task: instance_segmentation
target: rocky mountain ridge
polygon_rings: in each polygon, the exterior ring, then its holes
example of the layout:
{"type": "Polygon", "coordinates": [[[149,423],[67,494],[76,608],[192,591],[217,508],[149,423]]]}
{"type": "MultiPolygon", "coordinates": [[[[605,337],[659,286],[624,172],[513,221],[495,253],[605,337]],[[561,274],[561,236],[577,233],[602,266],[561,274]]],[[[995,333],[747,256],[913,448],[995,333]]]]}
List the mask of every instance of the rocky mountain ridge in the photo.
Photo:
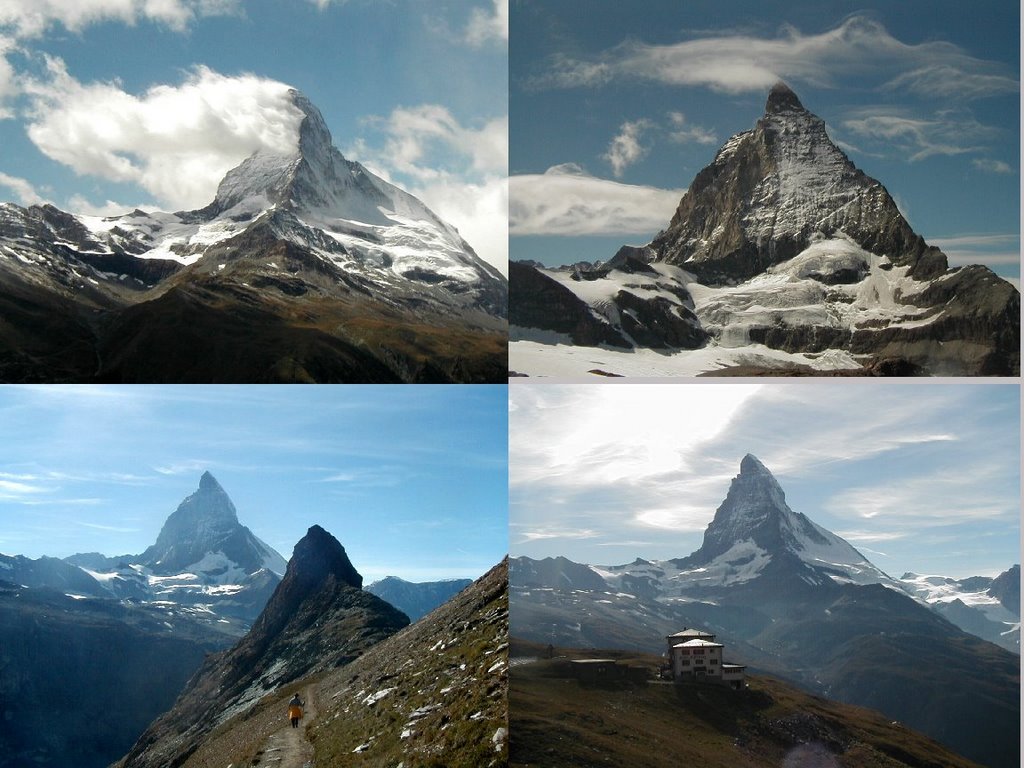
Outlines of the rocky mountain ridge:
{"type": "Polygon", "coordinates": [[[456,231],[415,198],[340,155],[318,110],[298,91],[291,92],[292,104],[302,116],[294,154],[256,153],[226,174],[211,205],[196,211],[171,213],[136,211],[115,217],[75,216],[48,205],[0,205],[0,306],[9,320],[0,337],[0,381],[477,381],[503,378],[508,283],[498,270],[482,261],[456,231]]]}
{"type": "Polygon", "coordinates": [[[667,227],[645,246],[624,246],[612,259],[591,268],[548,269],[522,263],[513,267],[510,300],[511,368],[521,373],[548,373],[536,365],[559,358],[559,345],[599,346],[633,353],[649,349],[675,357],[674,363],[656,365],[657,375],[708,373],[743,365],[752,370],[836,371],[944,375],[1019,375],[1019,295],[1017,289],[982,265],[949,269],[945,255],[913,231],[882,184],[858,170],[828,136],[823,121],[805,109],[793,92],[780,82],[769,92],[764,114],[752,129],[732,136],[693,181],[667,227]]]}
{"type": "Polygon", "coordinates": [[[365,590],[339,542],[315,525],[297,545],[284,579],[249,636],[228,652],[209,658],[171,711],[154,723],[118,765],[140,767],[169,765],[190,767],[223,765],[225,758],[237,765],[257,765],[274,750],[276,735],[285,727],[286,700],[300,687],[315,706],[315,719],[303,727],[320,764],[393,765],[407,758],[412,766],[437,757],[454,766],[497,765],[505,749],[506,730],[507,630],[507,568],[499,566],[419,622],[402,630],[407,618],[365,590]]]}

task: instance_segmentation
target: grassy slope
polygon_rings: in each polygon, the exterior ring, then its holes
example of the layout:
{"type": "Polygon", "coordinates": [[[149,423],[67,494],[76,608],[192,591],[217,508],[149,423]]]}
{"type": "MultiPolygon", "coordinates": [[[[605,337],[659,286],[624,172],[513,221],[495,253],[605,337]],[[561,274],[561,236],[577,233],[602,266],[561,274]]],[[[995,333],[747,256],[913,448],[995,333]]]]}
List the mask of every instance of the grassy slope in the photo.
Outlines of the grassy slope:
{"type": "MultiPolygon", "coordinates": [[[[521,768],[571,765],[579,767],[642,765],[646,768],[676,768],[681,765],[699,765],[705,768],[755,768],[784,765],[809,765],[848,768],[966,768],[977,765],[950,752],[933,741],[870,710],[813,697],[771,677],[750,677],[748,690],[737,692],[711,684],[677,686],[669,683],[607,687],[583,684],[572,678],[565,657],[520,664],[514,660],[510,681],[510,765],[521,768]]],[[[556,651],[571,657],[618,657],[621,662],[657,668],[660,658],[609,652],[556,651]]],[[[536,653],[539,649],[516,646],[516,653],[536,653]]]]}
{"type": "Polygon", "coordinates": [[[303,726],[315,749],[315,765],[392,768],[402,762],[405,768],[483,768],[506,765],[507,740],[492,740],[499,729],[507,729],[508,641],[507,567],[503,563],[444,605],[411,626],[380,643],[348,665],[285,686],[212,732],[184,764],[182,768],[238,768],[268,764],[261,751],[268,736],[284,726],[288,700],[295,691],[312,686],[318,712],[316,720],[303,726]],[[366,703],[370,695],[392,689],[373,704],[366,703]]]}

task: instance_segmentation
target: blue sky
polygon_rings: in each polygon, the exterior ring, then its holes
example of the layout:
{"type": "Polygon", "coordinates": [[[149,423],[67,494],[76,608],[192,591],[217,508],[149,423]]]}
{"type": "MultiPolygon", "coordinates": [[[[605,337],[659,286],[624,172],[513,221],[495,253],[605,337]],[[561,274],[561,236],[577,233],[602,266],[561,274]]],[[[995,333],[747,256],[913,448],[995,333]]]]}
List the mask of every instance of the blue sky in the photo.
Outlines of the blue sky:
{"type": "Polygon", "coordinates": [[[196,490],[203,470],[211,471],[234,502],[241,522],[287,558],[311,524],[320,524],[343,544],[366,583],[391,574],[412,581],[479,577],[507,553],[507,388],[503,386],[345,387],[233,386],[7,386],[0,389],[0,552],[37,557],[98,551],[108,555],[137,554],[154,542],[162,524],[184,498],[196,490]]]}
{"type": "Polygon", "coordinates": [[[766,95],[774,80],[783,79],[796,91],[806,108],[825,119],[831,136],[858,166],[886,186],[915,230],[947,253],[952,264],[983,263],[1019,283],[1019,4],[1006,2],[971,4],[946,0],[844,3],[802,0],[733,2],[650,0],[641,7],[607,0],[519,1],[512,5],[510,63],[510,259],[530,258],[553,265],[610,258],[622,243],[642,244],[667,225],[682,192],[729,136],[751,128],[763,112],[766,95]]]}
{"type": "Polygon", "coordinates": [[[1016,384],[892,381],[773,381],[769,384],[721,383],[509,386],[510,554],[539,558],[562,555],[578,562],[605,565],[628,563],[637,557],[660,559],[686,556],[695,551],[747,452],[758,457],[782,485],[789,507],[848,540],[880,568],[897,577],[908,571],[958,577],[998,574],[1020,560],[1020,387],[1016,384]]]}
{"type": "Polygon", "coordinates": [[[48,201],[75,212],[117,213],[145,204],[168,210],[203,206],[212,199],[218,178],[283,127],[274,89],[282,83],[303,91],[322,111],[339,150],[420,197],[440,215],[455,224],[480,255],[504,268],[507,251],[507,0],[89,0],[7,0],[0,9],[0,198],[23,204],[48,201]],[[184,147],[202,157],[188,167],[184,147]]]}

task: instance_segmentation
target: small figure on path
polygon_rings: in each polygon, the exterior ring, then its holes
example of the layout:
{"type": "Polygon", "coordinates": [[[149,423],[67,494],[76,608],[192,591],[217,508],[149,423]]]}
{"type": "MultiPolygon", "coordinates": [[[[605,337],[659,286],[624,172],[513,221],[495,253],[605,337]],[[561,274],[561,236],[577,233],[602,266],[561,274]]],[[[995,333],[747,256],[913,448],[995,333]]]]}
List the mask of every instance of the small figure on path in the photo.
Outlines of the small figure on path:
{"type": "Polygon", "coordinates": [[[299,721],[303,715],[303,708],[304,704],[300,698],[299,693],[296,693],[289,702],[288,707],[288,714],[293,728],[298,728],[299,721]]]}

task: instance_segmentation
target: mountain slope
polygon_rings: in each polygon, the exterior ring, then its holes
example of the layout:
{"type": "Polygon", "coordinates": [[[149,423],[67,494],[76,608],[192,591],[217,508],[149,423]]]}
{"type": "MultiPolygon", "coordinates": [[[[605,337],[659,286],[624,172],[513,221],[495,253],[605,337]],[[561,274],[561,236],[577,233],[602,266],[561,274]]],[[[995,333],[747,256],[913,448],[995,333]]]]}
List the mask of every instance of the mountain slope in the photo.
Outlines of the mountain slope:
{"type": "Polygon", "coordinates": [[[769,93],[764,113],[753,129],[732,136],[689,186],[667,228],[644,247],[626,246],[604,264],[547,269],[521,264],[511,287],[512,366],[517,372],[564,374],[573,355],[555,345],[626,346],[628,355],[606,355],[625,370],[657,375],[693,374],[743,366],[748,373],[767,370],[876,372],[881,374],[1018,375],[1020,360],[1020,296],[1016,288],[981,265],[949,269],[945,255],[913,231],[882,184],[858,170],[828,136],[823,121],[805,109],[794,93],[780,82],[769,93]],[[537,309],[539,295],[562,295],[558,305],[537,309]],[[663,351],[646,362],[633,354],[647,349],[663,351]],[[596,327],[580,335],[580,316],[596,327]]]}
{"type": "Polygon", "coordinates": [[[128,749],[148,722],[168,708],[207,653],[225,648],[231,637],[209,625],[197,622],[186,612],[163,606],[124,605],[112,599],[71,597],[46,587],[22,587],[0,583],[0,766],[14,768],[23,766],[101,768],[128,749]]]}
{"type": "Polygon", "coordinates": [[[5,380],[274,382],[279,381],[493,381],[505,378],[507,282],[498,270],[482,261],[456,231],[415,198],[340,155],[318,110],[300,92],[292,91],[292,106],[300,118],[294,153],[257,152],[225,175],[212,202],[202,210],[172,213],[136,211],[117,217],[74,216],[49,206],[0,205],[0,285],[0,305],[15,308],[0,338],[0,372],[5,380]],[[58,320],[40,327],[41,310],[56,310],[58,320]]]}
{"type": "Polygon", "coordinates": [[[270,763],[282,756],[282,728],[287,730],[287,701],[298,689],[313,707],[302,724],[302,738],[309,741],[313,764],[379,767],[445,765],[455,768],[477,768],[507,764],[508,672],[508,594],[507,563],[502,563],[424,618],[380,642],[343,667],[322,669],[270,692],[247,709],[232,715],[206,736],[193,752],[170,763],[188,768],[221,768],[228,763],[238,766],[270,763]]]}
{"type": "Polygon", "coordinates": [[[270,692],[305,675],[346,664],[409,623],[406,617],[388,604],[361,589],[362,581],[339,542],[318,526],[313,526],[296,546],[285,576],[248,634],[230,650],[207,658],[171,710],[153,723],[119,764],[136,768],[176,766],[184,763],[214,728],[247,709],[270,692]]]}
{"type": "MultiPolygon", "coordinates": [[[[935,766],[966,768],[976,765],[903,725],[872,711],[811,696],[779,680],[763,676],[747,676],[747,688],[739,692],[711,684],[675,685],[651,681],[645,684],[593,685],[574,680],[569,659],[602,657],[645,669],[652,679],[662,662],[661,658],[606,650],[598,652],[559,648],[556,659],[542,660],[528,656],[515,657],[510,683],[511,739],[510,766],[571,765],[586,768],[609,765],[642,765],[655,768],[697,764],[708,768],[818,766],[825,768],[893,768],[935,766]]],[[[522,652],[532,650],[524,643],[522,652]]]]}

